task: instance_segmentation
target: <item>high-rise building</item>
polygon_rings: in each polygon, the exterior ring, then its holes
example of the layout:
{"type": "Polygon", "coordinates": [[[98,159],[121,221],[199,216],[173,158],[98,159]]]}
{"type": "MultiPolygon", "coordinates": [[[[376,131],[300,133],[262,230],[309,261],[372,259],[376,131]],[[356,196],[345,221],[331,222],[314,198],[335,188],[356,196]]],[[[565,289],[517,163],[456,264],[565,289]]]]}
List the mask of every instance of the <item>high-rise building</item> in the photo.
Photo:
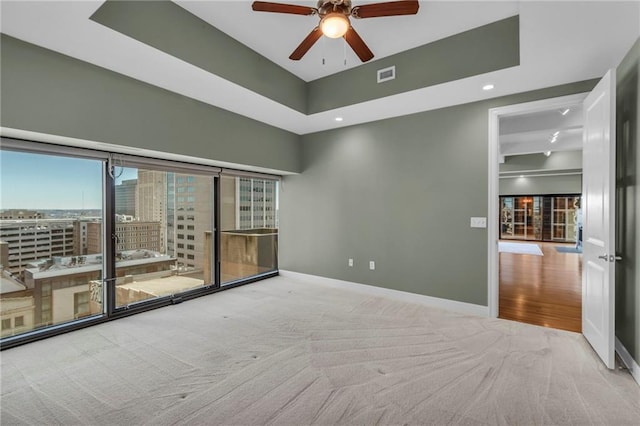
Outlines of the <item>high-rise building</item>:
{"type": "Polygon", "coordinates": [[[115,185],[116,214],[135,216],[136,209],[137,189],[137,179],[130,179],[128,180],[123,180],[121,184],[115,185]]]}
{"type": "Polygon", "coordinates": [[[170,199],[168,224],[167,228],[169,244],[168,243],[169,254],[177,258],[179,268],[184,271],[205,271],[210,266],[210,259],[204,259],[211,254],[206,249],[207,244],[210,244],[210,234],[213,230],[213,178],[209,176],[189,175],[173,173],[168,173],[168,198],[170,199]]]}
{"type": "Polygon", "coordinates": [[[236,229],[241,230],[264,228],[277,228],[276,189],[277,185],[277,181],[242,177],[235,178],[236,192],[236,229]]]}
{"type": "Polygon", "coordinates": [[[84,216],[76,219],[74,223],[74,255],[84,255],[88,253],[87,248],[89,243],[88,240],[88,234],[87,229],[90,223],[95,222],[100,222],[102,218],[98,217],[92,217],[84,216]]]}
{"type": "Polygon", "coordinates": [[[135,212],[136,219],[141,222],[155,222],[160,224],[160,253],[166,253],[167,217],[167,172],[162,171],[138,169],[137,192],[135,212]]]}
{"type": "Polygon", "coordinates": [[[77,219],[21,219],[17,220],[0,220],[0,240],[8,243],[8,264],[3,267],[12,274],[20,276],[28,264],[36,260],[58,256],[70,256],[75,254],[75,239],[74,224],[77,219]]]}

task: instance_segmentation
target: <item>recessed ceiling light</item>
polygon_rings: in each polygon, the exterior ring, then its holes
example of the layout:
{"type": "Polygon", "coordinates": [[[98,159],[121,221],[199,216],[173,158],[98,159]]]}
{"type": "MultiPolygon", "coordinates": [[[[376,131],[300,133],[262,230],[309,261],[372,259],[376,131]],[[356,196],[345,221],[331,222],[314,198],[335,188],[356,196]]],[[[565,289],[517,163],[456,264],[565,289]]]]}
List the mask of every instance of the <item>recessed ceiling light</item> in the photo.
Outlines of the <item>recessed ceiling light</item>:
{"type": "Polygon", "coordinates": [[[341,117],[337,117],[336,116],[335,121],[339,122],[343,121],[343,118],[341,117]]]}
{"type": "Polygon", "coordinates": [[[491,90],[495,87],[494,86],[493,84],[487,84],[483,86],[482,89],[486,91],[491,90]]]}
{"type": "Polygon", "coordinates": [[[558,136],[560,132],[558,131],[557,131],[553,133],[553,137],[557,137],[558,136]]]}
{"type": "Polygon", "coordinates": [[[564,116],[570,112],[570,108],[567,108],[563,110],[562,109],[561,114],[564,116]]]}

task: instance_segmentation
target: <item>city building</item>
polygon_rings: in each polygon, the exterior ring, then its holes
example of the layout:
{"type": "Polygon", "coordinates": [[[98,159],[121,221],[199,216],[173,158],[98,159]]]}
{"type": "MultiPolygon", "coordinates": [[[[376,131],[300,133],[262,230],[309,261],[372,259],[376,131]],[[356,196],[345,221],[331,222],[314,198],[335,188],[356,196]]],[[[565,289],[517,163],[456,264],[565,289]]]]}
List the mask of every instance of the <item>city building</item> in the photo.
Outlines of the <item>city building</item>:
{"type": "Polygon", "coordinates": [[[9,336],[22,333],[33,329],[34,325],[35,306],[33,294],[24,284],[19,281],[0,265],[0,337],[9,336]]]}
{"type": "Polygon", "coordinates": [[[67,256],[74,255],[77,247],[75,243],[76,232],[75,227],[76,219],[6,219],[0,221],[0,241],[6,242],[8,246],[8,262],[4,267],[12,274],[20,276],[28,264],[39,259],[44,259],[56,256],[67,256]]]}
{"type": "Polygon", "coordinates": [[[32,210],[25,210],[11,209],[9,210],[4,210],[0,211],[0,220],[14,220],[31,219],[44,219],[44,214],[40,212],[32,210]]]}
{"type": "Polygon", "coordinates": [[[168,241],[168,253],[176,257],[180,270],[186,272],[203,272],[206,265],[210,263],[210,252],[205,241],[211,241],[209,236],[213,230],[213,181],[210,176],[192,175],[173,173],[168,173],[167,178],[169,185],[168,197],[171,201],[168,211],[169,215],[167,229],[168,241]]]}
{"type": "Polygon", "coordinates": [[[124,180],[119,184],[115,186],[116,213],[123,215],[135,215],[137,202],[137,179],[130,179],[128,180],[124,180]]]}
{"type": "MultiPolygon", "coordinates": [[[[116,251],[118,252],[141,249],[145,249],[155,252],[164,252],[163,247],[161,244],[161,224],[157,222],[136,222],[116,222],[115,233],[117,238],[116,251]]],[[[103,249],[102,240],[102,222],[95,221],[87,223],[87,250],[86,254],[97,254],[102,253],[103,249]]]]}
{"type": "Polygon", "coordinates": [[[273,229],[278,227],[277,192],[278,182],[274,180],[234,176],[236,177],[222,177],[221,182],[221,192],[223,199],[221,203],[221,226],[224,231],[268,228],[273,229]]]}
{"type": "MultiPolygon", "coordinates": [[[[56,257],[31,263],[24,271],[24,288],[30,291],[33,297],[33,327],[57,324],[102,312],[102,280],[103,256],[99,254],[91,254],[86,256],[78,256],[56,257]]],[[[157,281],[164,277],[169,277],[175,273],[175,259],[169,256],[148,250],[133,250],[121,253],[116,263],[117,285],[133,284],[134,278],[141,281],[153,280],[157,281]]],[[[119,305],[126,305],[156,295],[138,290],[133,286],[130,291],[120,292],[119,305]]]]}
{"type": "Polygon", "coordinates": [[[136,220],[143,222],[155,222],[160,224],[160,240],[159,244],[161,253],[166,253],[167,223],[167,173],[162,171],[138,169],[137,187],[136,192],[135,216],[136,220]]]}
{"type": "Polygon", "coordinates": [[[276,189],[278,182],[274,180],[268,180],[252,178],[236,177],[236,204],[235,213],[236,229],[240,230],[244,230],[260,228],[277,228],[277,198],[276,189]]]}
{"type": "Polygon", "coordinates": [[[101,221],[101,217],[80,216],[75,219],[74,224],[74,255],[83,255],[88,254],[88,244],[94,244],[94,242],[88,240],[88,228],[90,223],[101,221]]]}

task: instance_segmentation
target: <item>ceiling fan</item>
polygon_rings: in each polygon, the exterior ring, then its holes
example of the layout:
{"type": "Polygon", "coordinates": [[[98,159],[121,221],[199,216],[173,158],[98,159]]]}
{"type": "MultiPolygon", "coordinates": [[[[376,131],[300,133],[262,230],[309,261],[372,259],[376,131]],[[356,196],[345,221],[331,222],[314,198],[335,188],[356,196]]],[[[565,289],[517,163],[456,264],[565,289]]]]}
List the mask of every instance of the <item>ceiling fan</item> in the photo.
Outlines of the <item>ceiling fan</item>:
{"type": "Polygon", "coordinates": [[[419,8],[419,1],[395,1],[362,5],[352,7],[351,0],[318,0],[316,8],[298,5],[286,4],[258,1],[253,2],[252,7],[253,11],[306,15],[317,15],[321,18],[319,25],[314,28],[293,52],[289,57],[292,60],[300,60],[323,34],[328,37],[333,38],[343,37],[363,63],[375,57],[372,52],[351,25],[349,17],[360,19],[378,17],[416,14],[419,8]]]}

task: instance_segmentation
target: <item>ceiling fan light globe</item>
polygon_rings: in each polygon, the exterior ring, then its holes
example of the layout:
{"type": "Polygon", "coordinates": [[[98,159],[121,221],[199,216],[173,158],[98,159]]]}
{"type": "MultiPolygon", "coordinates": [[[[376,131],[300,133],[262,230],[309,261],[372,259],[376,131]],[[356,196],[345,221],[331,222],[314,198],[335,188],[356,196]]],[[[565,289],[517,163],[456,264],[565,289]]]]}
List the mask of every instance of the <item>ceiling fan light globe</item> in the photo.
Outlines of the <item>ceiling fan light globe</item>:
{"type": "Polygon", "coordinates": [[[349,28],[349,23],[348,19],[344,14],[340,13],[329,13],[321,20],[320,27],[321,30],[324,35],[330,38],[339,38],[344,36],[349,28]]]}

